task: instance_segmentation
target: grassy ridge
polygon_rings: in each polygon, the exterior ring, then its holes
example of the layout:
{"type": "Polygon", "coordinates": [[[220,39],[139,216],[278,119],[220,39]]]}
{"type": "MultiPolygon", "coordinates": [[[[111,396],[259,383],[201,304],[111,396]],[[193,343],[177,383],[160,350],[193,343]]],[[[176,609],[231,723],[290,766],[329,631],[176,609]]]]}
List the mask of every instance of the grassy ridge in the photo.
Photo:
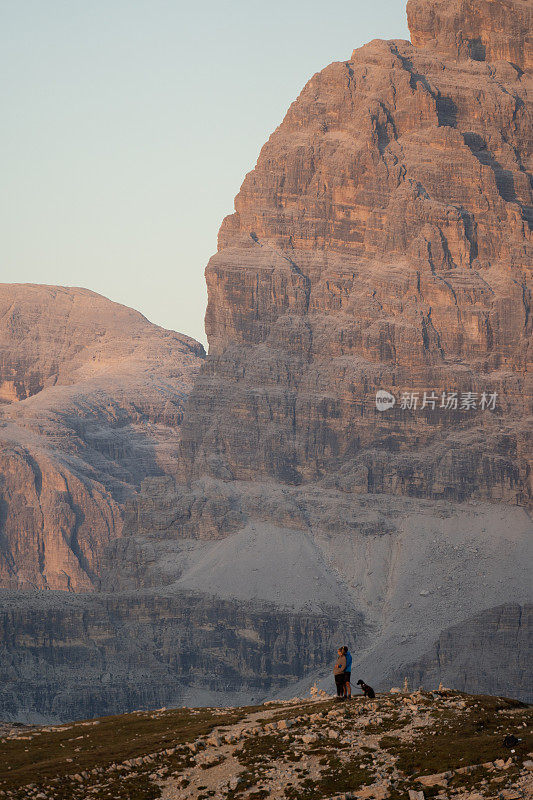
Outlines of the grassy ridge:
{"type": "MultiPolygon", "coordinates": [[[[209,798],[219,791],[216,776],[226,760],[238,765],[239,784],[218,795],[231,800],[258,800],[271,796],[273,786],[286,781],[276,796],[292,800],[320,800],[340,792],[352,792],[379,781],[387,783],[390,800],[402,799],[420,776],[447,772],[449,788],[485,787],[495,792],[524,776],[522,764],[533,749],[533,708],[509,699],[455,693],[415,693],[410,695],[384,695],[369,703],[359,698],[340,705],[329,699],[227,709],[184,709],[138,712],[49,728],[19,729],[13,737],[0,740],[0,796],[20,800],[41,796],[55,800],[157,800],[163,781],[180,782],[177,797],[209,798]],[[509,732],[521,738],[513,755],[503,742],[509,732]],[[506,760],[511,756],[502,775],[490,764],[497,759],[506,760]],[[216,741],[208,738],[215,731],[216,741]]],[[[424,787],[426,799],[435,796],[443,787],[424,787]]]]}

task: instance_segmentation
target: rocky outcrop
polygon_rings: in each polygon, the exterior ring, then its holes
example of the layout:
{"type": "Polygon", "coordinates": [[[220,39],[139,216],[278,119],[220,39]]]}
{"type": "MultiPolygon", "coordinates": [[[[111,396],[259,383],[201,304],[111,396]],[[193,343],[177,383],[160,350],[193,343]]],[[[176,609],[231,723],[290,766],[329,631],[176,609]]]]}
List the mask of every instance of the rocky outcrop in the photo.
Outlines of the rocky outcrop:
{"type": "Polygon", "coordinates": [[[124,502],[135,493],[144,477],[173,471],[184,403],[204,354],[202,346],[188,337],[154,326],[138,313],[84,289],[0,284],[0,380],[2,404],[0,408],[0,586],[11,588],[28,587],[87,591],[98,585],[100,564],[105,546],[122,532],[124,502]]]}
{"type": "Polygon", "coordinates": [[[164,800],[196,800],[207,797],[230,800],[236,797],[280,799],[285,797],[326,798],[330,800],[390,800],[394,798],[454,800],[479,800],[486,797],[501,800],[529,800],[533,791],[530,726],[533,711],[524,704],[508,698],[465,694],[446,689],[429,692],[396,690],[378,696],[369,703],[360,693],[340,705],[314,691],[280,703],[274,701],[242,707],[157,709],[59,726],[0,725],[0,761],[7,766],[0,775],[0,796],[11,798],[45,798],[128,797],[156,796],[164,800]],[[511,748],[502,743],[511,733],[515,741],[511,748]]]}

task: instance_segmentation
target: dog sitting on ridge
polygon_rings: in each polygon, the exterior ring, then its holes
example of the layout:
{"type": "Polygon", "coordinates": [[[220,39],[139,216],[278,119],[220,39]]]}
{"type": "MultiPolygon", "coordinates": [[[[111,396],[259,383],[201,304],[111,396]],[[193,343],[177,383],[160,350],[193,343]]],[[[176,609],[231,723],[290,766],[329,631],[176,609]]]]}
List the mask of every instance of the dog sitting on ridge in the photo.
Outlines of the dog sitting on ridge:
{"type": "Polygon", "coordinates": [[[375,692],[373,688],[368,685],[360,679],[357,682],[363,692],[365,697],[372,699],[376,697],[375,692]]]}

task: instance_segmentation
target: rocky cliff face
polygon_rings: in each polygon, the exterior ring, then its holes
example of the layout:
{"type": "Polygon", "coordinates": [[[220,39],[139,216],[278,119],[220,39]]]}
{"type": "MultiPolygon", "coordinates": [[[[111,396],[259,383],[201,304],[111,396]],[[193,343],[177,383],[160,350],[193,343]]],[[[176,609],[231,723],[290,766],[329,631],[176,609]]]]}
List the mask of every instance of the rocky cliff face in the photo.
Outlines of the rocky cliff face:
{"type": "Polygon", "coordinates": [[[384,689],[402,672],[428,686],[442,679],[466,689],[497,689],[505,681],[515,695],[530,696],[523,667],[531,652],[525,613],[505,637],[494,622],[495,609],[525,608],[531,593],[527,565],[531,558],[530,402],[532,165],[531,78],[524,3],[488,3],[482,22],[466,3],[410,3],[413,43],[374,41],[313,77],[262,150],[220,231],[218,252],[207,265],[209,355],[196,381],[182,428],[177,479],[148,479],[125,513],[128,536],[110,548],[103,585],[120,590],[134,584],[145,591],[198,591],[210,596],[317,613],[334,597],[338,615],[361,612],[365,624],[347,636],[356,641],[354,667],[384,689]],[[395,394],[396,405],[380,411],[375,404],[379,388],[395,394]],[[513,659],[504,653],[513,641],[513,659]]]}
{"type": "MultiPolygon", "coordinates": [[[[520,559],[531,558],[531,522],[526,510],[531,505],[531,267],[533,255],[531,5],[515,0],[478,3],[410,0],[408,11],[413,41],[374,41],[312,77],[262,150],[255,169],[247,175],[235,202],[235,212],[221,224],[218,252],[207,265],[209,357],[196,382],[181,436],[180,486],[162,502],[141,496],[135,523],[184,538],[246,540],[253,553],[251,529],[301,531],[314,542],[345,597],[364,613],[373,633],[353,664],[379,681],[440,649],[439,634],[449,628],[446,679],[474,688],[495,687],[499,670],[519,694],[526,691],[523,673],[499,652],[485,674],[477,661],[463,656],[491,625],[492,608],[526,602],[531,593],[520,559]],[[395,406],[378,410],[375,395],[382,388],[396,397],[395,406]]],[[[208,570],[205,561],[180,580],[221,586],[215,564],[208,570]]],[[[519,664],[531,653],[527,638],[518,636],[519,664]]],[[[436,671],[419,665],[411,671],[430,683],[436,671]]],[[[302,592],[308,591],[303,568],[297,577],[302,592]]],[[[264,570],[264,560],[256,559],[249,570],[264,570]]]]}
{"type": "Polygon", "coordinates": [[[87,351],[64,345],[67,370],[29,349],[23,364],[3,369],[3,397],[11,402],[4,412],[8,432],[16,425],[18,449],[37,434],[61,445],[61,469],[90,448],[80,480],[105,520],[125,516],[119,539],[112,521],[93,545],[93,512],[78,500],[74,483],[38,479],[30,508],[14,501],[6,507],[23,509],[10,540],[23,541],[30,513],[61,514],[59,543],[80,565],[82,578],[63,580],[64,561],[50,569],[38,545],[28,573],[39,586],[86,588],[97,581],[107,605],[101,629],[84,629],[82,646],[99,652],[98,693],[80,686],[81,665],[56,666],[60,642],[45,650],[56,623],[73,643],[81,637],[63,604],[55,617],[14,617],[7,605],[1,659],[11,666],[6,696],[11,715],[101,713],[140,702],[135,686],[123,694],[121,679],[100,692],[111,664],[138,664],[139,640],[150,663],[180,663],[179,669],[156,668],[146,704],[205,689],[206,676],[194,668],[213,642],[241,653],[230,631],[241,630],[258,646],[253,657],[210,660],[216,677],[209,691],[251,691],[250,670],[258,673],[254,694],[304,677],[301,668],[283,666],[292,647],[310,672],[305,682],[328,674],[331,651],[341,637],[354,647],[354,670],[383,690],[402,673],[430,688],[441,678],[464,689],[488,690],[507,685],[506,693],[526,697],[530,689],[523,665],[531,659],[525,611],[531,599],[531,384],[530,380],[533,144],[530,6],[518,0],[484,0],[482,14],[468,1],[410,0],[409,13],[413,41],[374,41],[312,77],[266,144],[219,232],[219,250],[207,266],[209,356],[198,373],[181,423],[181,401],[175,404],[176,374],[182,382],[183,353],[189,354],[190,377],[197,367],[199,351],[176,335],[133,326],[114,366],[145,345],[141,380],[132,382],[130,361],[113,385],[112,402],[79,400],[70,373],[89,381],[93,359],[106,361],[96,340],[87,351]],[[57,434],[58,410],[37,417],[38,399],[59,392],[74,407],[67,440],[57,434]],[[33,663],[34,653],[49,663],[29,705],[24,705],[16,670],[33,663]],[[153,631],[165,602],[192,610],[169,615],[165,644],[153,631]],[[127,620],[120,657],[104,642],[117,636],[117,620],[127,620]],[[394,395],[395,403],[375,404],[379,389],[394,395]],[[105,515],[98,497],[101,490],[109,500],[105,515]],[[131,606],[132,595],[152,607],[131,606]],[[26,631],[22,641],[13,636],[19,625],[26,631]]]}
{"type": "Polygon", "coordinates": [[[192,592],[167,594],[127,593],[111,595],[93,593],[90,597],[63,593],[2,592],[0,615],[0,719],[25,721],[78,719],[164,705],[207,705],[217,702],[246,702],[279,690],[302,678],[307,670],[319,667],[336,640],[345,636],[347,627],[359,631],[361,623],[356,615],[334,623],[328,614],[295,613],[273,606],[209,598],[192,592]]]}
{"type": "Polygon", "coordinates": [[[11,588],[46,588],[84,591],[98,586],[100,563],[105,546],[122,532],[124,501],[133,494],[145,476],[172,471],[184,403],[204,354],[201,345],[187,337],[154,326],[136,312],[86,290],[57,287],[0,284],[0,540],[0,586],[11,588]]]}
{"type": "Polygon", "coordinates": [[[430,47],[445,53],[453,58],[491,62],[508,61],[523,71],[530,71],[533,67],[533,8],[527,0],[445,0],[409,0],[407,10],[412,43],[417,47],[430,47]]]}
{"type": "MultiPolygon", "coordinates": [[[[351,468],[357,490],[461,499],[471,496],[527,504],[530,493],[528,430],[523,419],[530,403],[529,360],[533,207],[531,183],[531,74],[487,51],[485,60],[453,57],[442,37],[441,12],[455,31],[466,30],[455,7],[468,17],[469,3],[424,2],[410,6],[414,43],[374,41],[313,77],[263,148],[255,169],[247,176],[235,202],[236,212],[221,225],[219,250],[206,269],[209,299],[206,321],[211,356],[196,387],[183,435],[184,472],[250,480],[262,476],[294,484],[351,468]],[[378,389],[419,394],[417,411],[397,406],[388,413],[377,413],[374,400],[378,389]],[[482,392],[498,394],[494,412],[480,411],[482,392]],[[477,410],[461,410],[461,396],[468,391],[476,394],[477,410]],[[442,393],[458,392],[459,407],[441,408],[442,393]],[[422,411],[424,391],[438,399],[422,411]],[[432,24],[433,39],[420,33],[432,24]]],[[[517,18],[504,3],[486,2],[495,12],[483,24],[497,18],[510,47],[521,50],[515,61],[527,67],[523,38],[513,36],[517,18]]],[[[513,9],[529,14],[523,2],[512,2],[513,9]]]]}
{"type": "Polygon", "coordinates": [[[511,687],[522,687],[521,697],[529,703],[533,702],[533,689],[530,679],[530,657],[533,647],[533,605],[508,604],[485,610],[481,615],[464,620],[441,633],[431,649],[416,663],[403,666],[389,677],[399,682],[406,676],[412,686],[427,685],[434,682],[446,685],[451,682],[460,690],[464,690],[466,685],[473,690],[478,686],[482,691],[504,696],[509,693],[511,687]]]}

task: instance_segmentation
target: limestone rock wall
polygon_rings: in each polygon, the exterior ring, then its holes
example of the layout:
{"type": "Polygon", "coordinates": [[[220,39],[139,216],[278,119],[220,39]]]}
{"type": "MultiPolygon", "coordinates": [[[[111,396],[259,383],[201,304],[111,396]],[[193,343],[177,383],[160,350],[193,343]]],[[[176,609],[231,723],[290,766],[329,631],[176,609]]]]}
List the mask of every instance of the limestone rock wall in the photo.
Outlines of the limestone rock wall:
{"type": "MultiPolygon", "coordinates": [[[[530,440],[525,418],[531,408],[530,358],[533,201],[531,183],[532,133],[531,116],[532,74],[507,61],[455,59],[414,31],[414,43],[374,41],[355,51],[349,59],[329,66],[310,80],[261,151],[255,170],[248,174],[235,201],[235,213],[225,220],[219,233],[219,250],[207,266],[209,357],[196,384],[182,434],[183,476],[207,474],[226,479],[269,478],[295,484],[317,479],[333,471],[353,469],[362,490],[462,499],[468,496],[528,504],[530,495],[530,440]],[[374,400],[379,387],[400,395],[435,391],[440,404],[442,392],[498,393],[495,412],[395,408],[387,413],[377,413],[374,400]]],[[[438,13],[450,3],[414,3],[409,17],[416,20],[418,6],[424,7],[439,32],[438,13]]]]}
{"type": "Polygon", "coordinates": [[[451,57],[493,62],[502,60],[511,62],[523,70],[531,70],[533,66],[533,9],[529,0],[435,0],[431,2],[424,0],[409,0],[407,10],[412,42],[415,46],[436,48],[451,57]]]}
{"type": "MultiPolygon", "coordinates": [[[[515,0],[410,0],[408,12],[412,41],[373,41],[313,76],[263,147],[219,232],[218,250],[207,266],[209,355],[195,383],[182,429],[178,485],[137,498],[135,518],[129,508],[127,527],[139,536],[172,535],[203,541],[246,540],[253,525],[303,531],[323,548],[324,558],[374,631],[357,658],[357,665],[381,687],[404,667],[421,678],[445,675],[448,683],[489,691],[508,683],[507,693],[525,694],[521,664],[531,655],[525,616],[503,637],[492,609],[527,605],[531,587],[521,572],[522,559],[531,559],[531,521],[526,511],[515,517],[516,505],[531,510],[531,267],[533,263],[533,165],[531,4],[515,0]],[[424,518],[395,518],[396,502],[417,498],[424,518]],[[393,393],[397,403],[383,412],[375,404],[378,389],[393,393]],[[507,547],[507,535],[519,536],[525,550],[518,556],[507,547]],[[470,654],[488,655],[494,641],[493,657],[487,671],[470,654]],[[515,631],[520,638],[520,656],[506,657],[515,631]],[[363,525],[369,508],[380,518],[374,528],[363,525]],[[434,669],[433,656],[442,647],[445,666],[434,669]],[[465,521],[473,507],[478,533],[465,521]],[[487,394],[496,398],[492,409],[482,407],[487,394]],[[458,404],[445,405],[455,392],[458,404]]],[[[200,569],[186,574],[205,575],[205,558],[200,569]]]]}
{"type": "Polygon", "coordinates": [[[533,702],[533,691],[530,665],[533,646],[533,609],[531,605],[508,604],[489,609],[450,628],[443,632],[430,650],[418,661],[395,670],[392,680],[400,681],[407,677],[412,687],[425,686],[437,686],[441,682],[446,686],[451,682],[460,691],[476,691],[503,696],[512,694],[527,702],[533,702]]]}
{"type": "MultiPolygon", "coordinates": [[[[225,703],[261,699],[303,676],[305,671],[330,659],[334,643],[344,636],[341,623],[334,624],[326,615],[303,615],[250,603],[209,600],[193,592],[170,597],[153,594],[130,594],[79,596],[50,592],[37,594],[0,592],[0,718],[29,721],[79,719],[165,705],[225,703]]],[[[343,625],[356,630],[362,625],[356,615],[345,619],[343,625]]]]}
{"type": "Polygon", "coordinates": [[[185,401],[203,356],[203,346],[186,336],[151,325],[141,314],[86,290],[44,286],[0,284],[0,587],[89,591],[99,586],[99,572],[104,548],[122,532],[124,505],[147,475],[173,473],[185,401]]]}

